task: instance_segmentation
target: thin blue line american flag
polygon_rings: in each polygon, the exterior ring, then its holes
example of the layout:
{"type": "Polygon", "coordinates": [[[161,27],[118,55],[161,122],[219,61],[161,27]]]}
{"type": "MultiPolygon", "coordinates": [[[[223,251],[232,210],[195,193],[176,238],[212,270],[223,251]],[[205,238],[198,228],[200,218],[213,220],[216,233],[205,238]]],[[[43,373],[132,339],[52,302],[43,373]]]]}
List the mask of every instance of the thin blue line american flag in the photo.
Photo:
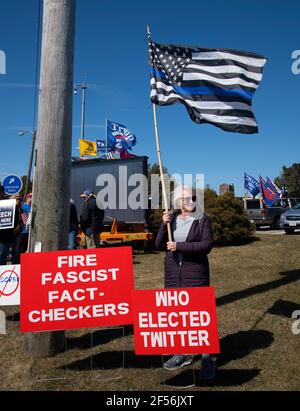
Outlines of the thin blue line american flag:
{"type": "Polygon", "coordinates": [[[149,63],[151,67],[151,101],[158,105],[168,105],[179,102],[185,105],[191,119],[198,124],[203,123],[212,124],[226,131],[245,133],[258,133],[258,128],[252,109],[252,98],[262,78],[263,69],[267,59],[255,53],[226,49],[206,49],[198,47],[188,47],[173,45],[162,45],[149,40],[149,63]]]}

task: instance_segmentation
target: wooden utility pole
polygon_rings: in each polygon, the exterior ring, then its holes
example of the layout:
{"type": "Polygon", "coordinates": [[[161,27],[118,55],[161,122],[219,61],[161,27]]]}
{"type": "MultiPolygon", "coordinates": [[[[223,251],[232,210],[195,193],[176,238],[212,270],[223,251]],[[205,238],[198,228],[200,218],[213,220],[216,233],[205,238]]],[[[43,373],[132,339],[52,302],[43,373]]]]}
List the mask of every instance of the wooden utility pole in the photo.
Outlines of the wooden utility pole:
{"type": "MultiPolygon", "coordinates": [[[[33,196],[30,251],[33,252],[37,243],[41,243],[41,252],[68,249],[70,186],[72,123],[73,72],[76,0],[44,0],[43,15],[42,46],[38,121],[36,146],[37,154],[34,182],[33,196]]],[[[64,350],[65,344],[64,330],[55,332],[27,333],[25,339],[25,349],[28,354],[35,357],[45,357],[54,355],[64,350]]]]}

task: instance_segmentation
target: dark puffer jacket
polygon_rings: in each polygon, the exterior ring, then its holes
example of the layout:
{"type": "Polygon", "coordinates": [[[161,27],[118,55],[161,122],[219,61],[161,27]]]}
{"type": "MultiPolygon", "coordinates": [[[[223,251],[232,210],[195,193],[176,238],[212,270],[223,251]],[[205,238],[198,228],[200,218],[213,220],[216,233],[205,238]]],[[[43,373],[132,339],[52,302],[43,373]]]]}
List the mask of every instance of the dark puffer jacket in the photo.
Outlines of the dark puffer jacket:
{"type": "MultiPolygon", "coordinates": [[[[201,219],[193,222],[185,242],[176,242],[176,250],[183,254],[182,266],[177,261],[176,252],[167,251],[165,258],[165,288],[172,288],[209,286],[209,264],[207,255],[210,253],[213,245],[213,235],[211,222],[208,216],[204,214],[201,219]]],[[[158,250],[166,250],[166,244],[168,240],[167,225],[162,223],[156,239],[155,244],[158,250]]],[[[177,215],[174,213],[171,218],[171,227],[177,215]]]]}
{"type": "Polygon", "coordinates": [[[80,217],[80,221],[81,227],[84,233],[90,236],[92,234],[96,234],[100,233],[103,228],[104,210],[98,208],[95,197],[91,196],[87,201],[85,201],[82,207],[82,211],[80,217]]]}

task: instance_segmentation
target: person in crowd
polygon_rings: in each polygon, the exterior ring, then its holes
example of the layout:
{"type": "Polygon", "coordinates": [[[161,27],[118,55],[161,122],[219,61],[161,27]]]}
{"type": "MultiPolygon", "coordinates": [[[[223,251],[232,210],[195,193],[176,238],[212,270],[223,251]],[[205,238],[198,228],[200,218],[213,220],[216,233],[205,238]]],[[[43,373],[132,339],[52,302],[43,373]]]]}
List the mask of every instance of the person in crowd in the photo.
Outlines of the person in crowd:
{"type": "MultiPolygon", "coordinates": [[[[12,240],[11,230],[5,230],[1,229],[0,232],[0,265],[5,265],[6,263],[10,245],[12,240]]],[[[0,201],[3,200],[7,199],[4,188],[1,184],[0,186],[0,201]]]]}
{"type": "Polygon", "coordinates": [[[4,186],[0,185],[0,200],[7,199],[7,195],[6,197],[4,186]]]}
{"type": "Polygon", "coordinates": [[[17,222],[15,223],[13,231],[12,252],[12,264],[20,264],[20,259],[19,246],[21,239],[21,234],[24,224],[23,226],[22,215],[23,211],[22,210],[22,198],[20,194],[18,194],[11,196],[10,199],[16,199],[15,220],[17,217],[17,222]]]}
{"type": "Polygon", "coordinates": [[[80,197],[83,198],[84,202],[81,213],[80,218],[80,225],[82,230],[85,235],[86,243],[86,248],[98,248],[100,245],[100,233],[102,229],[103,225],[104,215],[104,211],[97,206],[95,194],[89,189],[86,189],[80,197]]]}
{"type": "Polygon", "coordinates": [[[29,231],[31,215],[31,211],[32,193],[28,193],[25,197],[25,201],[22,203],[21,208],[21,217],[23,225],[19,236],[17,242],[16,246],[17,254],[17,259],[16,263],[20,263],[20,255],[23,253],[27,252],[28,246],[29,235],[29,231]]]}
{"type": "MultiPolygon", "coordinates": [[[[162,223],[155,242],[157,249],[166,251],[165,260],[165,288],[180,288],[208,286],[210,284],[208,255],[213,247],[213,236],[212,225],[209,217],[201,210],[196,201],[196,191],[190,187],[184,186],[178,186],[173,194],[174,213],[164,211],[162,219],[162,223]],[[168,238],[167,225],[169,222],[171,226],[172,236],[172,242],[168,238]]],[[[214,378],[216,369],[215,362],[209,354],[203,354],[201,369],[199,375],[201,379],[210,379],[214,378]]],[[[163,364],[164,368],[168,370],[174,370],[186,365],[192,364],[192,355],[174,355],[163,364]]]]}
{"type": "Polygon", "coordinates": [[[71,198],[70,203],[70,212],[69,231],[69,247],[67,247],[71,250],[77,249],[76,237],[78,233],[79,225],[78,217],[77,212],[76,206],[73,200],[71,198]]]}
{"type": "MultiPolygon", "coordinates": [[[[1,229],[0,232],[0,265],[6,265],[9,253],[10,247],[11,247],[14,240],[14,229],[15,229],[19,226],[20,222],[19,218],[20,218],[17,208],[15,212],[14,224],[14,228],[6,229],[1,229]]],[[[8,198],[5,193],[4,187],[0,184],[0,201],[8,199],[8,198]]]]}

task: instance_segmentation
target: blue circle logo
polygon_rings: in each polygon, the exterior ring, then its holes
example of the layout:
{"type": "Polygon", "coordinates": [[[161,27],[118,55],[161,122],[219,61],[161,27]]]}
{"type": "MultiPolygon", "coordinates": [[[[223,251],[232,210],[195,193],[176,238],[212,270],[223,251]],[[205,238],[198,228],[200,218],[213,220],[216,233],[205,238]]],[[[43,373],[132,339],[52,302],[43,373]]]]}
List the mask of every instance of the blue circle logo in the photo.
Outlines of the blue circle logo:
{"type": "Polygon", "coordinates": [[[23,183],[20,177],[16,175],[8,175],[3,179],[2,184],[4,186],[4,190],[7,195],[13,195],[17,194],[21,191],[23,184],[23,183]]]}

